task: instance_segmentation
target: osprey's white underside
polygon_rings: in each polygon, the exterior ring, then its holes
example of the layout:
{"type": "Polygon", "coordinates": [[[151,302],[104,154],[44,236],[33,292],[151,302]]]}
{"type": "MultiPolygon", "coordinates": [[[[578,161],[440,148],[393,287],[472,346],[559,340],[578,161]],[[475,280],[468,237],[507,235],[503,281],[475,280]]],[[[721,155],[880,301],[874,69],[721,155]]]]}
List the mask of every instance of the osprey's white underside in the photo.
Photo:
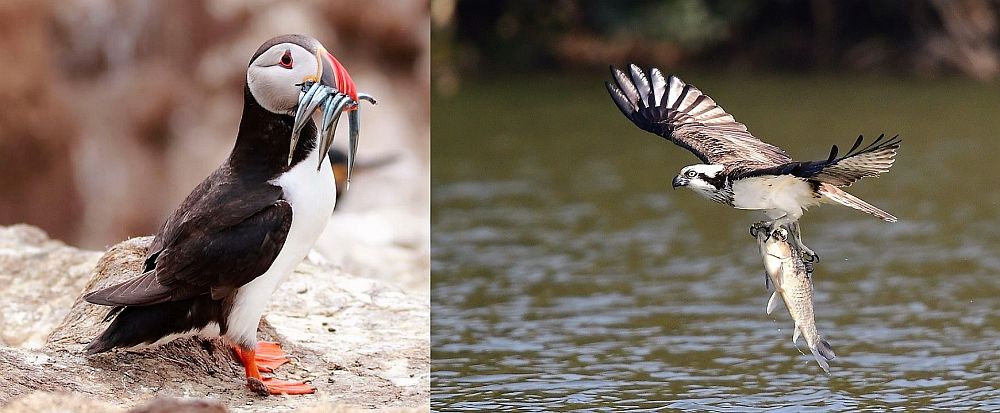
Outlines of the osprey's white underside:
{"type": "MultiPolygon", "coordinates": [[[[732,182],[733,207],[739,209],[762,211],[770,220],[775,220],[776,224],[781,225],[797,221],[803,214],[806,209],[822,203],[823,198],[817,195],[810,184],[804,180],[790,175],[769,175],[739,179],[732,182]]],[[[698,188],[692,188],[701,195],[711,199],[711,191],[698,188]]]]}

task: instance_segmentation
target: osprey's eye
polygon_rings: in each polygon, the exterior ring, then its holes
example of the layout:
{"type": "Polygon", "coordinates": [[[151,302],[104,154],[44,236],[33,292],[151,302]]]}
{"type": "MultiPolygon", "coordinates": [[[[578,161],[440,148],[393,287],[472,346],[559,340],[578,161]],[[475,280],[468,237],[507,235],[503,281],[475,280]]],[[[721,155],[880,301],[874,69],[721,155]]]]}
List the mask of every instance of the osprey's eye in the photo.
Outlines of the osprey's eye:
{"type": "Polygon", "coordinates": [[[291,54],[289,50],[286,50],[280,59],[278,63],[281,66],[288,69],[291,69],[292,67],[293,62],[291,54]]]}
{"type": "Polygon", "coordinates": [[[691,170],[690,170],[686,172],[685,175],[690,178],[693,178],[698,175],[697,174],[695,171],[691,170]]]}

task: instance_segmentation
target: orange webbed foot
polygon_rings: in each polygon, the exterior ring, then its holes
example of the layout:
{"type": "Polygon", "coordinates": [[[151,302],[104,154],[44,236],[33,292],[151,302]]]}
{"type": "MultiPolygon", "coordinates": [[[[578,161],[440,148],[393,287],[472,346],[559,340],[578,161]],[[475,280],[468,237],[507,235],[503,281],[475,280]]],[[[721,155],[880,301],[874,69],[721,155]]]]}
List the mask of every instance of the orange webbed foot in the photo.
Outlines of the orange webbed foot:
{"type": "Polygon", "coordinates": [[[253,349],[249,350],[243,349],[238,346],[234,346],[234,350],[245,368],[248,389],[260,395],[298,395],[315,393],[315,388],[301,381],[288,381],[276,379],[272,377],[262,377],[261,372],[271,372],[275,368],[289,361],[277,343],[271,342],[261,342],[253,349]]]}
{"type": "Polygon", "coordinates": [[[255,355],[256,359],[256,363],[260,372],[272,372],[282,365],[290,361],[281,348],[279,343],[275,342],[262,341],[257,343],[255,355]]]}
{"type": "MultiPolygon", "coordinates": [[[[277,342],[272,342],[262,341],[257,343],[255,350],[253,353],[255,364],[260,372],[265,372],[270,373],[282,365],[290,361],[277,342]]],[[[246,352],[238,346],[232,347],[241,361],[245,366],[246,352]]]]}
{"type": "Polygon", "coordinates": [[[247,381],[247,386],[256,393],[263,395],[300,395],[311,394],[315,392],[315,387],[300,381],[289,381],[281,380],[270,377],[263,377],[259,379],[250,377],[247,381]]]}

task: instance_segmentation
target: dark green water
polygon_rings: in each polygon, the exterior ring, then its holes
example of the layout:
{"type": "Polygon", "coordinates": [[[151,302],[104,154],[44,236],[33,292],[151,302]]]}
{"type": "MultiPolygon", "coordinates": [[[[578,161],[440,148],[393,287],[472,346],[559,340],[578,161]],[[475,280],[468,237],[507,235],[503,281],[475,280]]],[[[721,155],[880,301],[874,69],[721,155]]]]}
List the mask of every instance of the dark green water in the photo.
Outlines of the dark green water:
{"type": "Polygon", "coordinates": [[[1000,193],[996,172],[1000,148],[1000,86],[965,82],[821,77],[798,78],[686,76],[761,138],[782,147],[797,159],[825,158],[831,144],[850,145],[858,134],[899,133],[904,139],[897,162],[887,175],[855,184],[849,191],[901,218],[892,225],[847,208],[828,205],[809,211],[801,221],[806,242],[823,257],[815,275],[817,326],[838,353],[829,376],[791,344],[792,323],[783,306],[767,317],[763,272],[756,246],[745,230],[754,216],[708,202],[687,190],[671,190],[670,181],[681,167],[698,162],[692,154],[634,127],[613,107],[602,85],[603,72],[592,78],[497,79],[487,84],[465,84],[459,97],[433,97],[432,299],[433,385],[432,408],[438,411],[664,410],[721,411],[1000,410],[1000,193]]]}

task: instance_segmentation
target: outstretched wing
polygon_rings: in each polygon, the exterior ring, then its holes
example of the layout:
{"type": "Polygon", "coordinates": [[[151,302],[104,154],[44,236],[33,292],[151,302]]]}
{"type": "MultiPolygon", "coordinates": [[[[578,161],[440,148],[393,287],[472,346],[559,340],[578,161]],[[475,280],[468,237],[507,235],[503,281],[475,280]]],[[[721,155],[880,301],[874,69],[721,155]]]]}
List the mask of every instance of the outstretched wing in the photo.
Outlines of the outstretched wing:
{"type": "Polygon", "coordinates": [[[652,68],[648,77],[640,68],[633,64],[627,74],[612,65],[611,70],[615,83],[605,82],[613,100],[625,116],[642,129],[661,136],[694,153],[702,162],[725,165],[727,173],[748,171],[776,166],[793,161],[782,149],[761,141],[750,134],[745,126],[736,120],[696,87],[686,84],[674,75],[666,79],[657,68],[652,68]]]}
{"type": "Polygon", "coordinates": [[[831,156],[813,178],[840,187],[849,186],[860,179],[868,177],[875,177],[889,170],[895,160],[896,153],[900,146],[901,140],[897,135],[887,140],[882,140],[886,135],[881,135],[864,149],[858,149],[863,139],[860,134],[856,142],[844,157],[834,159],[836,146],[831,152],[831,156]]]}
{"type": "Polygon", "coordinates": [[[862,149],[863,135],[859,136],[849,151],[843,157],[838,157],[839,148],[834,144],[827,159],[815,161],[791,162],[775,167],[749,172],[748,175],[780,174],[790,174],[798,177],[811,179],[839,187],[846,187],[863,178],[876,176],[888,171],[893,164],[896,153],[900,146],[901,140],[898,135],[888,139],[883,134],[862,149]]]}
{"type": "Polygon", "coordinates": [[[118,306],[149,305],[170,301],[176,301],[209,294],[215,299],[220,299],[266,272],[282,248],[291,224],[292,212],[290,204],[281,198],[281,189],[277,187],[241,186],[237,183],[214,181],[210,178],[198,187],[168,220],[152,244],[141,275],[126,281],[87,294],[84,299],[94,304],[118,306]],[[239,191],[240,197],[223,196],[230,191],[239,191]]]}

